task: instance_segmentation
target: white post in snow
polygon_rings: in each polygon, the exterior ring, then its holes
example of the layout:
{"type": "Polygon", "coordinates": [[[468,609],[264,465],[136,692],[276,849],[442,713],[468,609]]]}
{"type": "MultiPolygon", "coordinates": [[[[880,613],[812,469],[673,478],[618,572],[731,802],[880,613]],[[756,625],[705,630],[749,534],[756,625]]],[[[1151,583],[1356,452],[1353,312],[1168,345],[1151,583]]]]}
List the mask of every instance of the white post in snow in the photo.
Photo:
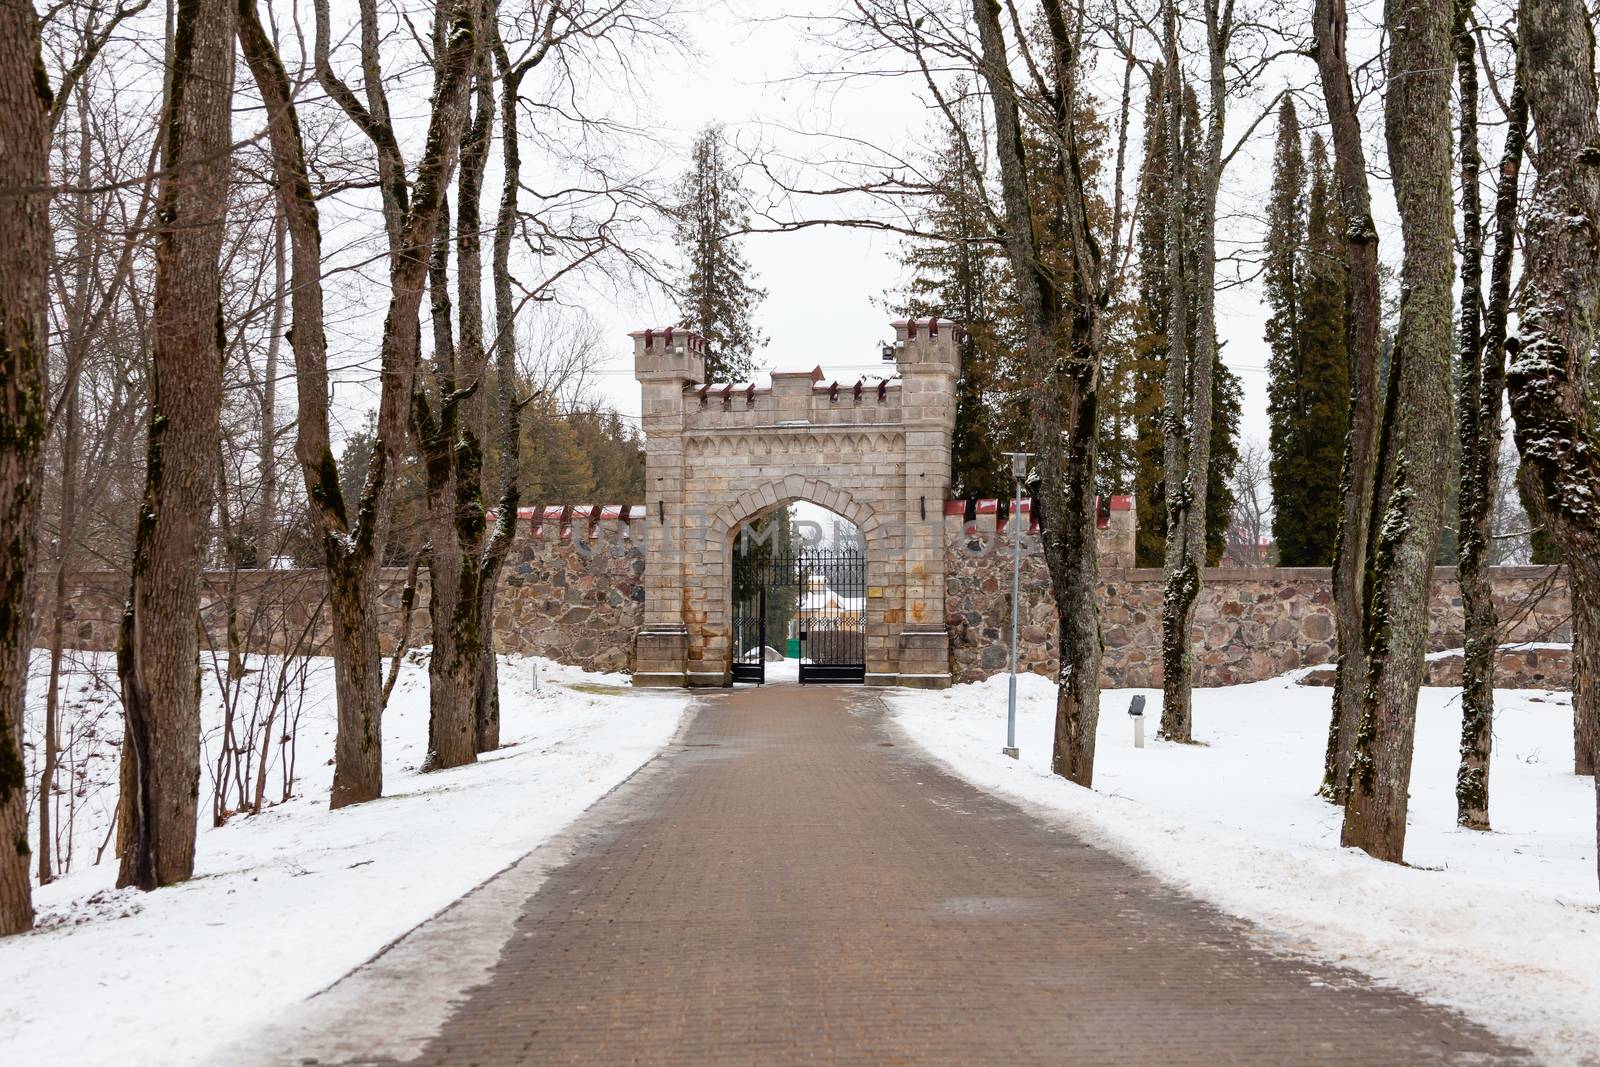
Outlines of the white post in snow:
{"type": "Polygon", "coordinates": [[[1010,457],[1015,484],[1015,494],[1009,522],[1012,529],[1014,545],[1013,560],[1012,617],[1010,649],[1010,674],[1008,692],[1007,741],[1002,753],[1014,759],[1019,759],[1019,750],[1016,744],[1016,696],[1018,657],[1017,652],[1020,584],[1020,561],[1021,541],[1024,528],[1019,525],[1022,519],[1021,500],[1022,488],[1027,472],[1027,460],[1033,453],[1016,452],[1004,454],[1010,457]]]}

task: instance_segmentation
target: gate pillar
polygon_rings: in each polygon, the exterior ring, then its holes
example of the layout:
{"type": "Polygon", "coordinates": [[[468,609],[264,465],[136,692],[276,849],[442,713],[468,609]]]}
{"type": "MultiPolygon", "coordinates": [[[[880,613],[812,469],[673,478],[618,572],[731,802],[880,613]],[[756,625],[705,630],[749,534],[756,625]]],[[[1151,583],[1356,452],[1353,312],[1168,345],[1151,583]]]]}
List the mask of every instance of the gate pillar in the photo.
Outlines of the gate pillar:
{"type": "Polygon", "coordinates": [[[950,645],[945,616],[944,502],[948,495],[957,380],[961,368],[956,325],[948,321],[911,319],[894,322],[896,356],[902,382],[901,420],[905,430],[903,555],[904,617],[898,641],[898,664],[893,676],[868,677],[868,683],[940,688],[950,685],[950,645]]]}
{"type": "Polygon", "coordinates": [[[635,375],[642,389],[641,418],[646,457],[645,602],[641,628],[636,640],[634,685],[683,687],[687,681],[689,637],[683,614],[683,576],[686,539],[694,518],[686,513],[683,438],[686,390],[705,381],[703,341],[695,332],[669,329],[633,332],[635,375]]]}

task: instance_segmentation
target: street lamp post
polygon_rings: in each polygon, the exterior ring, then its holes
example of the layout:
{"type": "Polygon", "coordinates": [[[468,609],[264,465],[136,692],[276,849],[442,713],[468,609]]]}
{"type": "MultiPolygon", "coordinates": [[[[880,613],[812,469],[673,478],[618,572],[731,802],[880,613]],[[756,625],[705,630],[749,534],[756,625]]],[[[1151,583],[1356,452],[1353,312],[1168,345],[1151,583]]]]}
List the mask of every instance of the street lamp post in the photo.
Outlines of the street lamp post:
{"type": "Polygon", "coordinates": [[[1023,528],[1019,526],[1022,518],[1022,489],[1027,473],[1027,462],[1033,453],[1013,452],[1004,454],[1010,458],[1015,485],[1015,493],[1010,518],[1014,543],[1013,559],[1012,616],[1010,650],[1010,673],[1008,689],[1007,741],[1002,753],[1014,759],[1020,758],[1016,742],[1017,671],[1018,665],[1018,622],[1019,616],[1021,543],[1023,528]]]}

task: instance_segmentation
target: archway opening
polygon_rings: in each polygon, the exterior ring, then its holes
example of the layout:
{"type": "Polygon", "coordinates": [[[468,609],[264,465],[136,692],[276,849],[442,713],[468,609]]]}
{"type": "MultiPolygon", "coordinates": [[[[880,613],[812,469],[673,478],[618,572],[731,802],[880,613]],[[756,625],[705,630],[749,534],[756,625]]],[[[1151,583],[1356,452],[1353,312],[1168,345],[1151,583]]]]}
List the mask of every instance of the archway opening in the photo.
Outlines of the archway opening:
{"type": "Polygon", "coordinates": [[[774,507],[740,523],[733,533],[729,620],[732,640],[732,681],[736,684],[800,683],[860,684],[865,677],[866,601],[866,558],[864,532],[848,518],[807,500],[774,507]]]}

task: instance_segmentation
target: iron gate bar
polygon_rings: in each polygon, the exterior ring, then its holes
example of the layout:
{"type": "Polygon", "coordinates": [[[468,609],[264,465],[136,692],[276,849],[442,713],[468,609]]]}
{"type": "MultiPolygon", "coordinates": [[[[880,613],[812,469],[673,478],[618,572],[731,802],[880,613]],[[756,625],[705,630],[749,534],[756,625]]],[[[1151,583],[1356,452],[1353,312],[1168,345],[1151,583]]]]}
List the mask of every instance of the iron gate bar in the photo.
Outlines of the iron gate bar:
{"type": "Polygon", "coordinates": [[[863,683],[865,678],[865,559],[858,549],[813,549],[761,557],[736,557],[734,563],[733,602],[733,681],[760,684],[765,681],[765,657],[770,635],[783,640],[792,619],[800,648],[799,679],[801,683],[863,683]]]}

